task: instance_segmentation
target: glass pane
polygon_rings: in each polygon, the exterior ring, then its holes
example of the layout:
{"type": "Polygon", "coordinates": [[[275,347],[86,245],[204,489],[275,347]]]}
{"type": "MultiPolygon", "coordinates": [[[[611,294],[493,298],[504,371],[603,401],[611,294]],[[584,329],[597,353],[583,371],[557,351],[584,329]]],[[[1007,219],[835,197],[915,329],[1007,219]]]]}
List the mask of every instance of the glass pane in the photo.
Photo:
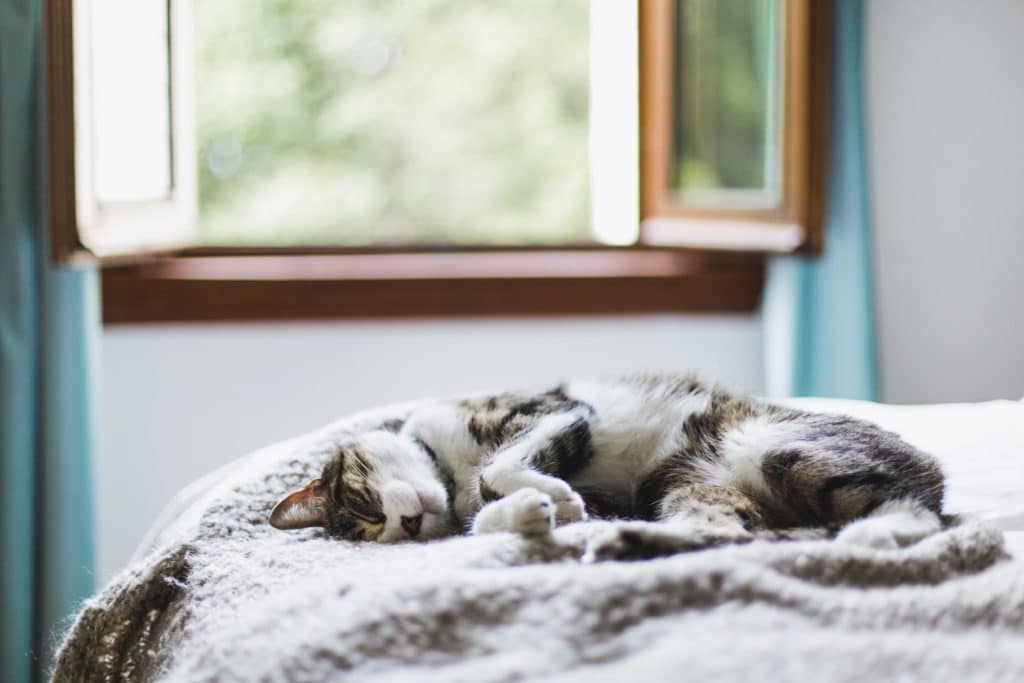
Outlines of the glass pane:
{"type": "Polygon", "coordinates": [[[171,190],[171,144],[170,129],[168,20],[166,0],[105,0],[92,3],[92,46],[94,98],[95,192],[100,202],[132,201],[165,198],[171,190]]]}
{"type": "Polygon", "coordinates": [[[675,135],[676,147],[672,183],[682,202],[688,205],[776,207],[781,199],[782,163],[782,0],[677,0],[677,90],[675,135]]]}
{"type": "Polygon", "coordinates": [[[589,238],[588,101],[588,0],[345,0],[196,0],[201,240],[207,244],[356,244],[410,242],[495,243],[554,243],[589,238]]]}

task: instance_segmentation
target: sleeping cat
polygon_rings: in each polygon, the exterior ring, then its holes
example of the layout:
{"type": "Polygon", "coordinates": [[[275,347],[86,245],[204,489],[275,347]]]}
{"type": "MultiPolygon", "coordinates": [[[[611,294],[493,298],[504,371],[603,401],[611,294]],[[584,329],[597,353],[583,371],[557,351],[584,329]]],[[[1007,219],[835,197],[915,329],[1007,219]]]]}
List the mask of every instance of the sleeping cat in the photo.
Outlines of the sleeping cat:
{"type": "Polygon", "coordinates": [[[693,532],[713,540],[742,541],[757,537],[798,537],[800,528],[838,534],[838,539],[883,548],[908,544],[939,529],[944,477],[935,459],[877,426],[847,417],[805,412],[730,393],[689,376],[641,375],[606,381],[572,382],[538,394],[501,394],[461,400],[442,400],[420,406],[402,422],[350,438],[323,467],[321,476],[277,503],[269,522],[280,530],[322,525],[330,536],[385,542],[434,539],[464,530],[477,534],[510,530],[525,535],[545,535],[557,524],[582,520],[590,516],[639,520],[617,528],[595,548],[599,557],[646,556],[672,552],[672,542],[693,532]]]}

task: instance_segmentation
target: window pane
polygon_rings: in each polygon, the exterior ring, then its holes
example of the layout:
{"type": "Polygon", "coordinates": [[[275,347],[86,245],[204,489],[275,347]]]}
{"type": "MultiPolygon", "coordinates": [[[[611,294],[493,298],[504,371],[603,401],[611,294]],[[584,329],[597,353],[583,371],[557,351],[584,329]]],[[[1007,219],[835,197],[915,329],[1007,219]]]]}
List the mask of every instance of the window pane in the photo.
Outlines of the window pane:
{"type": "Polygon", "coordinates": [[[206,244],[352,244],[414,242],[497,243],[554,243],[589,238],[588,101],[588,0],[345,0],[196,0],[201,236],[206,244]]]}
{"type": "Polygon", "coordinates": [[[782,0],[678,0],[676,61],[678,89],[676,105],[675,158],[672,183],[682,202],[687,205],[773,207],[781,200],[782,42],[782,0]]]}
{"type": "Polygon", "coordinates": [[[101,202],[133,201],[165,198],[171,190],[171,156],[167,0],[104,0],[92,4],[92,57],[94,61],[94,125],[96,197],[101,202]]]}

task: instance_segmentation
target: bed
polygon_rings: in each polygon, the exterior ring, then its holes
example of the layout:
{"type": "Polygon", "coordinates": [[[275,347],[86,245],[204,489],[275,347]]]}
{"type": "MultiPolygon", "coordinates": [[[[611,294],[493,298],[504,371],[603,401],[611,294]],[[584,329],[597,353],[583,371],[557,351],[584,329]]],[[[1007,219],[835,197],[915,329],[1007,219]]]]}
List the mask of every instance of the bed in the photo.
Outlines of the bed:
{"type": "Polygon", "coordinates": [[[1024,402],[902,406],[817,399],[787,401],[802,408],[850,414],[879,423],[939,457],[948,475],[947,512],[962,515],[964,522],[901,550],[869,550],[822,540],[721,547],[642,562],[580,563],[587,540],[616,522],[592,521],[559,528],[551,540],[531,541],[508,534],[454,538],[427,544],[354,544],[327,539],[316,529],[284,533],[266,525],[267,512],[284,492],[313,477],[340,437],[404,416],[415,404],[394,406],[349,417],[316,432],[263,449],[213,473],[181,492],[152,530],[131,564],[82,607],[59,652],[53,680],[455,681],[681,679],[831,680],[1024,680],[1024,563],[1013,556],[1024,557],[1024,402]]]}

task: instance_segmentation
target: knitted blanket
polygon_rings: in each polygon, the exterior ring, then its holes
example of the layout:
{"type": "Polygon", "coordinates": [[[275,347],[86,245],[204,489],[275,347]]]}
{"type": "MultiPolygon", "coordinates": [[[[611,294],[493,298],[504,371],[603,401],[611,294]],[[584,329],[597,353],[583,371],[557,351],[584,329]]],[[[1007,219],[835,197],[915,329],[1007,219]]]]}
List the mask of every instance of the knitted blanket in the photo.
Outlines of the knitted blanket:
{"type": "Polygon", "coordinates": [[[402,415],[407,407],[360,415],[248,461],[197,510],[197,523],[184,526],[84,605],[59,652],[54,681],[138,680],[145,681],[371,681],[652,680],[885,680],[1024,681],[1024,563],[1007,561],[1000,532],[967,522],[898,551],[875,551],[822,540],[719,547],[643,562],[580,563],[587,539],[616,522],[587,522],[559,528],[551,539],[530,541],[508,534],[453,538],[432,543],[387,545],[333,541],[314,529],[283,533],[266,525],[267,512],[282,494],[315,474],[340,437],[402,415]]]}

